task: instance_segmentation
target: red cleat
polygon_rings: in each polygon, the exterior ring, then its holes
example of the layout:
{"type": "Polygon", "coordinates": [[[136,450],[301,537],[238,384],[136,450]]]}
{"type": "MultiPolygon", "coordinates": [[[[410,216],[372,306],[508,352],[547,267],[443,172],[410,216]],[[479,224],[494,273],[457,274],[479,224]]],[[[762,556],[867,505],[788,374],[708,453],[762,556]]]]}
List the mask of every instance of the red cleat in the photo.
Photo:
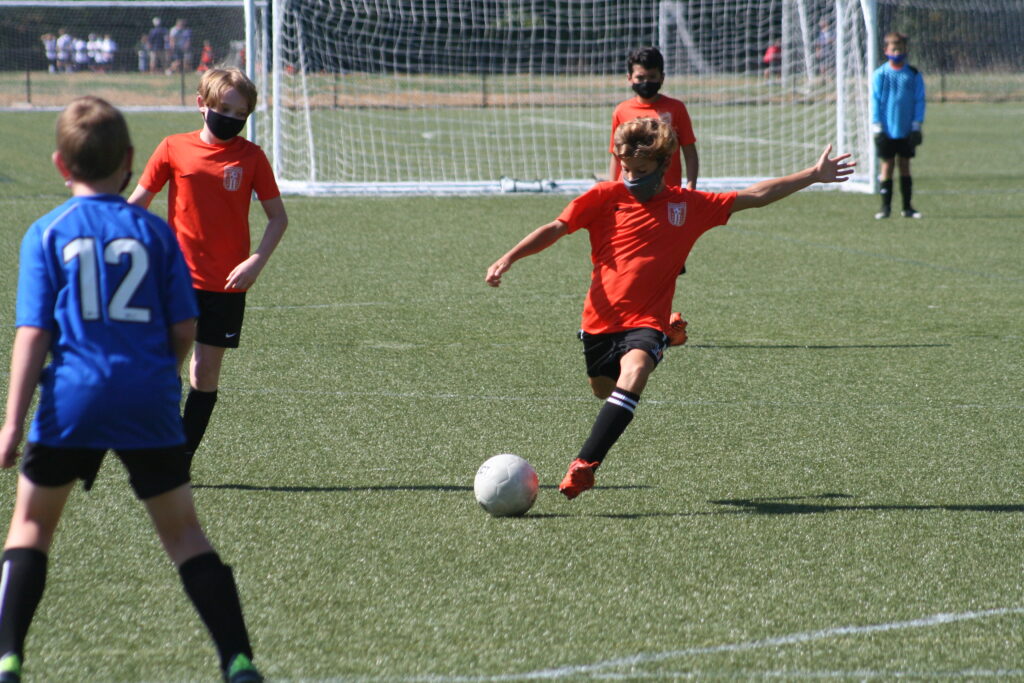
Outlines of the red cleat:
{"type": "Polygon", "coordinates": [[[687,323],[679,312],[673,312],[670,317],[669,322],[669,330],[667,334],[670,346],[677,346],[685,344],[688,338],[686,331],[687,323]]]}
{"type": "Polygon", "coordinates": [[[573,499],[584,491],[591,489],[594,485],[594,472],[601,462],[590,462],[577,458],[570,465],[567,473],[559,486],[559,491],[569,499],[573,499]]]}

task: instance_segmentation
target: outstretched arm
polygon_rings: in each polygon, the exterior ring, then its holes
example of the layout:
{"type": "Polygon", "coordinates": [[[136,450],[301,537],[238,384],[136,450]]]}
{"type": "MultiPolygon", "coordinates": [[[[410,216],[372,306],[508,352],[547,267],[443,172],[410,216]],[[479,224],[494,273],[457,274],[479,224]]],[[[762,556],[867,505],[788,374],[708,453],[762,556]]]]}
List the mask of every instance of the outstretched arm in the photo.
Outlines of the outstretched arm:
{"type": "Polygon", "coordinates": [[[488,269],[485,281],[489,286],[496,287],[500,285],[502,275],[510,269],[512,264],[522,258],[539,252],[550,246],[567,233],[568,225],[559,219],[535,229],[488,269]]]}
{"type": "Polygon", "coordinates": [[[732,207],[732,213],[746,209],[763,207],[786,197],[815,183],[836,183],[845,182],[852,173],[856,162],[847,162],[851,154],[844,154],[831,158],[832,146],[828,145],[814,166],[788,176],[762,181],[738,192],[732,207]]]}

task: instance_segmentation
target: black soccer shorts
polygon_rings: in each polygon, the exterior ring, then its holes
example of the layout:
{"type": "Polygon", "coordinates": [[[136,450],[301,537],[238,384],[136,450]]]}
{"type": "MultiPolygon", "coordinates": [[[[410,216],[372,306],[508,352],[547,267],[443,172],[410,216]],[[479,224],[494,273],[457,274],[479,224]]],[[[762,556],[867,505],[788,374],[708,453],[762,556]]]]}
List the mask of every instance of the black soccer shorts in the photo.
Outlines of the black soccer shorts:
{"type": "MultiPolygon", "coordinates": [[[[28,443],[23,454],[20,469],[21,474],[38,486],[47,487],[61,487],[81,478],[86,491],[90,490],[94,483],[106,453],[105,449],[72,448],[52,447],[36,443],[28,443]]],[[[190,458],[186,455],[185,444],[178,446],[148,449],[123,449],[115,452],[128,472],[130,483],[138,499],[144,500],[163,494],[189,482],[190,458]]]]}
{"type": "Polygon", "coordinates": [[[616,381],[621,371],[620,360],[631,349],[641,349],[647,352],[656,365],[662,360],[664,352],[668,345],[668,338],[661,331],[646,327],[606,334],[590,334],[580,330],[578,335],[583,344],[583,350],[588,377],[608,377],[616,381]]]}
{"type": "Polygon", "coordinates": [[[876,143],[876,152],[879,159],[886,160],[891,160],[897,156],[904,158],[913,158],[916,153],[916,147],[910,141],[909,137],[895,139],[893,138],[885,137],[876,143]]]}
{"type": "Polygon", "coordinates": [[[196,331],[196,341],[211,346],[225,348],[238,348],[245,310],[245,292],[215,292],[195,289],[197,304],[199,308],[196,331]]]}

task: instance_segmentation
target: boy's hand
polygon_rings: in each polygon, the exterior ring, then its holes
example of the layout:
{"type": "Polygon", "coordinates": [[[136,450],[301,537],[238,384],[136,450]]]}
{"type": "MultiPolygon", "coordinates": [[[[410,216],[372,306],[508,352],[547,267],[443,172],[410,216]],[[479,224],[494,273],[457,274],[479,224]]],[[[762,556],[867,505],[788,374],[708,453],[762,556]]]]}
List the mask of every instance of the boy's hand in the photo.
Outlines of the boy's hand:
{"type": "Polygon", "coordinates": [[[508,260],[503,258],[494,263],[488,270],[485,278],[485,282],[492,287],[497,287],[500,285],[502,275],[510,269],[511,264],[508,260]]]}
{"type": "Polygon", "coordinates": [[[0,468],[6,469],[12,467],[16,462],[20,454],[18,448],[22,440],[23,434],[23,430],[20,426],[5,422],[0,430],[0,468]]]}
{"type": "Polygon", "coordinates": [[[816,182],[829,183],[845,182],[854,171],[855,162],[846,162],[852,156],[848,153],[832,158],[828,158],[832,151],[832,147],[830,143],[825,149],[814,168],[814,175],[816,182]]]}
{"type": "Polygon", "coordinates": [[[913,131],[908,135],[910,144],[916,147],[922,144],[923,140],[923,136],[922,131],[919,129],[913,131]]]}
{"type": "Polygon", "coordinates": [[[225,287],[226,290],[246,290],[252,287],[260,274],[265,264],[265,260],[258,254],[253,254],[247,259],[235,267],[228,276],[225,287]]]}

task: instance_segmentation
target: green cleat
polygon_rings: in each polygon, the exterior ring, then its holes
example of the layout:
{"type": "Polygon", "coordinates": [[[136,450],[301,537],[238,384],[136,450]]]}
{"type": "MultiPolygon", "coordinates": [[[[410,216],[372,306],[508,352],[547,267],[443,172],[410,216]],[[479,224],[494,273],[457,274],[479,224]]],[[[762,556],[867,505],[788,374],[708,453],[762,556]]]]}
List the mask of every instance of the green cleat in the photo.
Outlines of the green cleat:
{"type": "Polygon", "coordinates": [[[232,658],[228,667],[224,672],[224,679],[226,683],[263,683],[264,679],[248,657],[243,654],[238,654],[232,658]]]}
{"type": "Polygon", "coordinates": [[[14,653],[9,653],[0,658],[0,683],[20,683],[21,679],[21,657],[14,653]]]}

